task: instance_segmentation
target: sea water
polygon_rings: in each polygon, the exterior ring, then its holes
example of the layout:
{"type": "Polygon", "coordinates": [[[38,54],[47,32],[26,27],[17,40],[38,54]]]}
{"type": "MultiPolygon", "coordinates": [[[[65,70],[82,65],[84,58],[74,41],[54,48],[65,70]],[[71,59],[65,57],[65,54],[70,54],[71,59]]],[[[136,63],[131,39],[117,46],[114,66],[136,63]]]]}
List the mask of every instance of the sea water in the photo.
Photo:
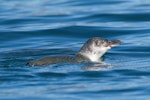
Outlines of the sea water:
{"type": "Polygon", "coordinates": [[[0,3],[0,100],[32,100],[34,99],[39,100],[134,100],[149,100],[150,96],[150,0],[1,0],[0,3]],[[118,39],[122,41],[121,45],[110,50],[104,55],[104,62],[112,66],[111,67],[107,67],[100,70],[92,71],[83,69],[84,63],[77,64],[67,63],[62,63],[40,67],[30,67],[26,65],[27,62],[34,59],[38,59],[47,56],[75,55],[86,40],[92,37],[100,37],[110,39],[118,39]]]}

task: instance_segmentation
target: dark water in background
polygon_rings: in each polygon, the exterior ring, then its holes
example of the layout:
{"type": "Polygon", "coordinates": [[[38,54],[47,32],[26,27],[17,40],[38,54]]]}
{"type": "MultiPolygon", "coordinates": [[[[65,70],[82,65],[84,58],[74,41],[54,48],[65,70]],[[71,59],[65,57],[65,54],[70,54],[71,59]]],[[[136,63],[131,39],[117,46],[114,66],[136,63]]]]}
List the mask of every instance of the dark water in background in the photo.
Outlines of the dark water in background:
{"type": "Polygon", "coordinates": [[[150,96],[150,23],[150,0],[75,0],[1,0],[0,3],[0,65],[0,99],[4,100],[8,99],[41,100],[49,99],[56,100],[67,100],[71,99],[76,100],[124,100],[149,100],[150,96]],[[50,55],[71,55],[75,54],[86,40],[91,37],[101,37],[111,39],[118,39],[122,40],[123,44],[107,52],[105,56],[105,62],[112,64],[112,67],[104,70],[96,71],[87,71],[80,68],[85,64],[58,64],[40,68],[26,66],[25,63],[30,60],[39,58],[50,55]]]}

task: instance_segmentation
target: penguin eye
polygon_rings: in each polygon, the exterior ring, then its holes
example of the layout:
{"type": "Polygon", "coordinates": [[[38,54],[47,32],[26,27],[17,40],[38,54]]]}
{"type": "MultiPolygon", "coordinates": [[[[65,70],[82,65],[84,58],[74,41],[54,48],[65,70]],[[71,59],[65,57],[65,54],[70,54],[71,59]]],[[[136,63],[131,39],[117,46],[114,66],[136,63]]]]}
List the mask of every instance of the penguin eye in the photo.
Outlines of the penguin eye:
{"type": "Polygon", "coordinates": [[[102,40],[101,43],[101,44],[105,44],[106,42],[106,40],[102,40]]]}
{"type": "Polygon", "coordinates": [[[108,44],[111,44],[112,42],[113,41],[108,41],[108,44]]]}
{"type": "Polygon", "coordinates": [[[96,41],[95,44],[98,46],[100,46],[101,42],[100,44],[100,41],[96,41]]]}
{"type": "Polygon", "coordinates": [[[105,40],[102,40],[101,44],[102,42],[102,44],[105,43],[105,40]]]}

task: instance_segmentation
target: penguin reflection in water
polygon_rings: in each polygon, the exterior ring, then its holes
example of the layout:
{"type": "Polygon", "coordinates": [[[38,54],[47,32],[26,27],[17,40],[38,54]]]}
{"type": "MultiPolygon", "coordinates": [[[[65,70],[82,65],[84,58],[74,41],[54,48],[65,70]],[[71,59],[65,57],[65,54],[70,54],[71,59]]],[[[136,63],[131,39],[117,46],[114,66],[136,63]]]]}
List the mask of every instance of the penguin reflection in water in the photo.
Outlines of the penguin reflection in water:
{"type": "Polygon", "coordinates": [[[84,67],[84,69],[91,70],[97,70],[102,68],[101,65],[104,66],[105,66],[105,64],[101,59],[104,54],[110,49],[113,47],[117,46],[121,44],[121,41],[119,40],[109,40],[97,37],[93,37],[93,38],[88,39],[81,48],[76,54],[75,56],[54,56],[46,57],[41,59],[30,61],[27,63],[27,65],[32,66],[44,66],[52,64],[63,63],[68,63],[66,62],[72,63],[76,63],[89,62],[93,63],[92,67],[84,67]]]}

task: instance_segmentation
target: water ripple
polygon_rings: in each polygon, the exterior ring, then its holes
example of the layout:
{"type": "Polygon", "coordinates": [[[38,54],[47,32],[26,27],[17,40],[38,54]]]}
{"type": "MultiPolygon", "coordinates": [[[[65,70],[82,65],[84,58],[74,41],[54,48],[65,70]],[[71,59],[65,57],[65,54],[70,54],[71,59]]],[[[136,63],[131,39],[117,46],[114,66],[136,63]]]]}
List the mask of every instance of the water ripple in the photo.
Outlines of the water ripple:
{"type": "Polygon", "coordinates": [[[38,0],[34,1],[28,0],[1,0],[0,5],[0,44],[0,80],[1,84],[0,99],[35,99],[39,100],[48,99],[64,100],[69,99],[84,99],[88,100],[100,98],[106,100],[110,99],[119,100],[135,99],[138,100],[145,100],[149,99],[149,93],[150,89],[149,87],[150,63],[149,55],[150,47],[149,43],[150,37],[149,33],[150,19],[149,20],[150,12],[150,0],[93,0],[89,1],[81,0],[80,1],[74,0],[44,0],[42,1],[38,0]],[[26,65],[28,61],[45,57],[46,56],[75,55],[84,43],[89,37],[101,37],[111,39],[118,39],[122,41],[121,45],[108,51],[104,56],[104,62],[111,66],[104,69],[98,68],[102,70],[93,71],[89,70],[85,70],[85,66],[90,66],[86,63],[77,64],[67,63],[63,63],[41,67],[30,67],[26,65]]]}

